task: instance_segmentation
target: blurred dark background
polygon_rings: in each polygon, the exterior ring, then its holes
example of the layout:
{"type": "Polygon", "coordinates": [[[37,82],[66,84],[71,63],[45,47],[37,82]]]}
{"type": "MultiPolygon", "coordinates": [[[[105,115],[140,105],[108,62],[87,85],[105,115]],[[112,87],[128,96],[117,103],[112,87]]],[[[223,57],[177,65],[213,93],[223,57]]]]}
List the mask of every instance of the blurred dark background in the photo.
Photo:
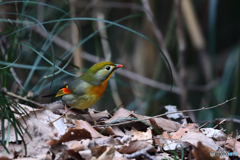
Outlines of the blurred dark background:
{"type": "MultiPolygon", "coordinates": [[[[119,69],[108,85],[106,92],[99,102],[93,107],[97,110],[107,110],[111,112],[118,107],[124,107],[130,110],[134,110],[138,113],[151,116],[166,112],[164,105],[175,105],[179,110],[194,109],[213,106],[235,97],[239,97],[240,68],[239,64],[240,6],[240,1],[230,0],[123,0],[111,1],[107,0],[44,0],[40,1],[0,1],[0,13],[1,51],[0,64],[2,68],[14,62],[11,66],[1,71],[1,82],[9,91],[22,96],[27,96],[40,103],[49,103],[58,99],[44,99],[40,96],[56,92],[62,85],[75,78],[68,72],[79,76],[95,63],[99,61],[106,60],[123,64],[124,68],[119,69]],[[53,67],[53,63],[59,67],[64,68],[68,73],[61,72],[51,77],[46,78],[54,72],[58,73],[59,69],[53,67]],[[108,22],[114,22],[110,27],[108,22]],[[122,25],[129,28],[121,28],[122,25]],[[96,19],[108,20],[102,21],[96,19]],[[45,58],[52,63],[47,62],[45,58]]],[[[210,121],[210,125],[217,125],[215,119],[227,119],[224,125],[228,132],[240,127],[237,121],[240,114],[238,99],[214,109],[185,113],[195,122],[201,124],[210,121]]]]}

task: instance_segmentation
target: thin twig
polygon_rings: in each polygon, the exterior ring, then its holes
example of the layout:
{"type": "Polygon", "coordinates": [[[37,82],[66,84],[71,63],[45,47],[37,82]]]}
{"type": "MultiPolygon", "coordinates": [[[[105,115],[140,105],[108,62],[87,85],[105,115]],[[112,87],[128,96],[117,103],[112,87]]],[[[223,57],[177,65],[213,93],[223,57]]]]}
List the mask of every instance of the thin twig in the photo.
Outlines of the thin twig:
{"type": "MultiPolygon", "coordinates": [[[[232,118],[217,118],[214,120],[208,122],[210,123],[214,123],[218,120],[223,121],[221,120],[225,120],[227,122],[231,122],[240,123],[240,119],[232,118]]],[[[199,122],[195,122],[198,123],[204,123],[207,121],[197,121],[199,122]]]]}
{"type": "Polygon", "coordinates": [[[72,109],[72,107],[69,107],[71,108],[67,108],[69,109],[63,114],[56,119],[51,122],[53,123],[61,118],[68,113],[68,111],[72,109]]]}
{"type": "Polygon", "coordinates": [[[207,108],[203,107],[199,109],[186,110],[174,112],[162,114],[160,115],[154,116],[154,118],[160,117],[170,114],[179,113],[190,112],[194,112],[204,110],[212,109],[218,107],[227,103],[231,101],[236,99],[236,97],[233,98],[228,100],[226,100],[226,101],[214,106],[210,107],[207,108]]]}
{"type": "Polygon", "coordinates": [[[205,123],[201,126],[197,128],[199,129],[197,130],[199,130],[206,125],[210,123],[209,121],[205,123]]]}
{"type": "Polygon", "coordinates": [[[45,109],[44,105],[39,103],[26,98],[22,97],[10,92],[4,92],[4,94],[17,98],[22,100],[25,101],[29,102],[38,106],[39,107],[44,107],[45,109]]]}
{"type": "Polygon", "coordinates": [[[194,112],[199,111],[212,109],[223,105],[231,101],[236,99],[236,97],[233,98],[228,100],[226,100],[226,101],[214,106],[206,108],[205,107],[198,109],[186,110],[174,112],[167,113],[158,115],[151,117],[146,118],[142,120],[138,119],[139,120],[134,120],[120,123],[114,124],[113,123],[109,124],[101,125],[96,125],[92,127],[100,127],[111,126],[115,126],[127,124],[135,122],[137,122],[145,120],[149,120],[153,118],[156,118],[164,116],[171,114],[179,113],[190,112],[194,112]]]}
{"type": "Polygon", "coordinates": [[[226,119],[223,119],[222,121],[217,124],[217,125],[213,127],[213,129],[217,128],[219,125],[226,121],[226,119]]]}

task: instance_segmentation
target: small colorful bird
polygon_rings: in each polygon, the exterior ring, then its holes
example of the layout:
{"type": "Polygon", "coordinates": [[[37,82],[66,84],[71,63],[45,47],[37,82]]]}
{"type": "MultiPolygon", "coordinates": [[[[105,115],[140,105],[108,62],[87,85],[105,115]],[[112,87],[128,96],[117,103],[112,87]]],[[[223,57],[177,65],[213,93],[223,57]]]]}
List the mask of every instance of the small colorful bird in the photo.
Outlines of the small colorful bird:
{"type": "Polygon", "coordinates": [[[78,109],[84,109],[92,120],[93,120],[94,124],[96,124],[96,122],[91,116],[88,111],[88,108],[92,106],[94,104],[101,98],[105,91],[107,86],[107,83],[114,71],[119,68],[123,67],[123,65],[119,64],[115,64],[111,62],[99,62],[92,66],[86,73],[69,83],[59,90],[55,97],[62,97],[62,101],[68,106],[78,109]]]}

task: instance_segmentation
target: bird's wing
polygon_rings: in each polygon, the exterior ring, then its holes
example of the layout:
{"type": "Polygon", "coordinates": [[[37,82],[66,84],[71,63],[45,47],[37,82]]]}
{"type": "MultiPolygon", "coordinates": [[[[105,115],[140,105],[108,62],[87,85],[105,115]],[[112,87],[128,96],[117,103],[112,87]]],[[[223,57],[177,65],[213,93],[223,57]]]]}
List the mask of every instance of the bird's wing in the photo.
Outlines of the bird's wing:
{"type": "Polygon", "coordinates": [[[70,89],[69,90],[67,83],[65,86],[60,89],[57,93],[55,97],[64,96],[62,95],[71,94],[72,93],[70,89]]]}

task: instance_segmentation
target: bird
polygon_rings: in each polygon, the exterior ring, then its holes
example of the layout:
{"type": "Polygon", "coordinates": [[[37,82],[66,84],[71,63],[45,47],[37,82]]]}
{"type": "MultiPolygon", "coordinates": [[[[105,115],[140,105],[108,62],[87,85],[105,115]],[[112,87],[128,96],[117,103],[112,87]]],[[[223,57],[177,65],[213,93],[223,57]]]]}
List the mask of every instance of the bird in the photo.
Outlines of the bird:
{"type": "MultiPolygon", "coordinates": [[[[104,62],[100,62],[95,64],[90,68],[89,67],[88,71],[79,77],[67,84],[59,90],[55,96],[56,97],[61,97],[63,102],[72,109],[71,108],[79,109],[83,109],[89,116],[93,121],[94,125],[96,122],[88,112],[88,108],[95,104],[103,95],[106,89],[107,85],[108,82],[111,76],[116,69],[123,67],[123,65],[121,64],[115,64],[111,62],[105,61],[104,62]]],[[[67,113],[66,111],[65,114],[67,113]]]]}

